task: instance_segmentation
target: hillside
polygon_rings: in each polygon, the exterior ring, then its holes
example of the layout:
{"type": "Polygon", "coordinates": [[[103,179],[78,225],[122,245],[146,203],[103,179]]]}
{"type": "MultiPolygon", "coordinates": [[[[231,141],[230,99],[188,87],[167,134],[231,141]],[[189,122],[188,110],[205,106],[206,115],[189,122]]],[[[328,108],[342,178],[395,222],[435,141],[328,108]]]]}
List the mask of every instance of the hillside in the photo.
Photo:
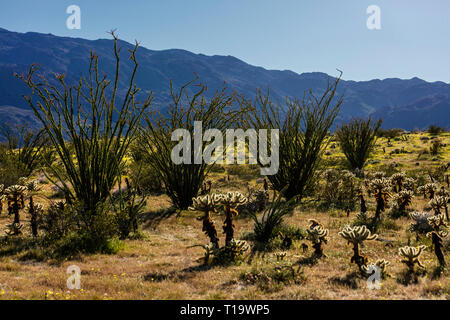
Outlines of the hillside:
{"type": "MultiPolygon", "coordinates": [[[[208,84],[208,93],[212,94],[226,83],[227,87],[248,97],[254,96],[256,88],[270,89],[273,100],[283,102],[286,97],[301,97],[304,91],[311,88],[314,92],[319,93],[326,87],[328,75],[320,72],[298,74],[292,71],[269,70],[248,64],[232,56],[208,56],[177,49],[155,51],[140,47],[137,56],[140,65],[136,80],[137,85],[146,91],[153,90],[155,94],[154,104],[162,108],[170,102],[169,83],[171,79],[177,87],[193,79],[196,72],[202,83],[208,84]]],[[[111,77],[114,69],[114,62],[112,54],[112,40],[99,39],[94,41],[77,38],[70,38],[32,32],[24,33],[11,32],[0,28],[0,120],[4,121],[22,118],[22,109],[30,110],[21,96],[29,92],[20,81],[14,78],[14,72],[25,72],[32,63],[42,64],[41,71],[47,75],[54,73],[66,73],[69,82],[77,79],[88,70],[88,60],[91,49],[100,56],[101,70],[111,77]]],[[[411,130],[417,127],[421,129],[433,124],[450,127],[450,85],[442,82],[427,82],[417,78],[407,80],[393,79],[362,81],[341,81],[339,94],[345,94],[345,99],[338,122],[353,117],[365,117],[371,115],[385,119],[384,127],[400,127],[411,130]]],[[[121,73],[122,88],[126,86],[127,78],[131,71],[130,65],[124,64],[121,73]]],[[[123,61],[126,61],[127,50],[133,45],[121,41],[123,61]]]]}

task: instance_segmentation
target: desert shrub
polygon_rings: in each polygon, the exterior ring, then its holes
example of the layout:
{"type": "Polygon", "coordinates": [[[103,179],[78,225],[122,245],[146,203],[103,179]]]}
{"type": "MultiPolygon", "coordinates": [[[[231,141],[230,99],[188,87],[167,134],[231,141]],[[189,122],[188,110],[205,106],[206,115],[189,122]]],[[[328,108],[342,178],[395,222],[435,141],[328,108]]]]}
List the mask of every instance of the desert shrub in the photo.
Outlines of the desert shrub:
{"type": "Polygon", "coordinates": [[[283,200],[283,192],[280,192],[276,198],[275,194],[274,194],[272,203],[267,207],[263,213],[259,216],[253,213],[252,218],[254,222],[253,239],[263,245],[267,244],[273,239],[277,236],[283,223],[283,219],[287,214],[291,213],[298,202],[298,198],[294,197],[286,201],[283,200]]]}
{"type": "MultiPolygon", "coordinates": [[[[303,99],[287,100],[286,108],[276,107],[270,100],[269,92],[265,96],[259,91],[254,102],[241,97],[240,104],[251,110],[246,115],[244,122],[247,127],[258,129],[279,129],[279,146],[278,150],[279,166],[277,173],[267,176],[274,189],[280,191],[287,187],[285,194],[286,198],[290,199],[300,195],[300,199],[305,195],[305,191],[312,186],[312,179],[320,162],[321,157],[329,142],[328,131],[332,125],[339,111],[343,98],[336,98],[336,92],[340,77],[331,84],[329,82],[327,87],[321,96],[316,97],[311,90],[305,93],[303,99]]],[[[257,157],[258,162],[262,167],[266,167],[259,157],[257,157]]],[[[270,146],[272,141],[268,138],[270,146]]]]}
{"type": "Polygon", "coordinates": [[[129,176],[131,180],[136,186],[137,192],[141,194],[160,194],[164,192],[164,188],[159,176],[152,166],[151,167],[145,159],[139,160],[133,158],[133,160],[129,167],[129,176]]]}
{"type": "Polygon", "coordinates": [[[5,143],[0,144],[0,183],[7,187],[18,183],[20,177],[28,177],[37,169],[44,164],[44,159],[51,153],[48,149],[46,136],[44,130],[34,130],[29,128],[25,125],[10,126],[6,124],[0,125],[0,132],[6,139],[5,143]]]}
{"type": "Polygon", "coordinates": [[[404,130],[399,128],[385,129],[379,128],[376,133],[377,136],[380,137],[389,139],[393,139],[401,135],[404,131],[404,130]]]}
{"type": "Polygon", "coordinates": [[[445,129],[439,126],[434,125],[430,125],[427,131],[430,135],[438,135],[446,131],[445,130],[445,129]]]}
{"type": "Polygon", "coordinates": [[[367,120],[359,119],[354,119],[347,123],[342,124],[337,130],[335,134],[340,144],[341,149],[345,156],[351,169],[353,170],[357,169],[362,170],[366,161],[370,155],[375,145],[377,131],[381,125],[381,119],[373,124],[371,117],[367,120]]]}
{"type": "Polygon", "coordinates": [[[132,72],[127,89],[118,87],[119,79],[120,57],[117,37],[112,33],[114,40],[114,51],[116,66],[115,78],[111,81],[105,76],[99,75],[97,55],[91,52],[88,79],[83,77],[76,85],[68,85],[64,79],[66,75],[54,75],[58,86],[53,85],[45,78],[36,79],[39,66],[31,65],[28,75],[19,76],[31,90],[32,94],[26,98],[35,115],[42,124],[51,144],[58,156],[61,166],[49,165],[50,176],[62,182],[62,187],[67,203],[71,207],[83,234],[95,238],[110,236],[110,217],[107,203],[112,189],[123,169],[124,159],[135,136],[144,113],[150,105],[152,98],[151,93],[145,100],[135,99],[140,91],[135,85],[134,81],[138,65],[136,58],[137,44],[130,52],[132,72]],[[116,100],[116,94],[123,91],[127,93],[119,104],[116,100]]]}
{"type": "Polygon", "coordinates": [[[163,184],[166,192],[175,206],[181,209],[187,209],[192,203],[192,198],[197,196],[198,192],[211,168],[211,164],[205,162],[197,163],[195,156],[203,153],[208,145],[202,143],[200,147],[188,155],[189,163],[176,164],[172,159],[172,149],[182,143],[193,146],[188,149],[193,151],[196,147],[194,143],[194,127],[196,121],[201,121],[203,130],[216,129],[223,133],[227,128],[231,127],[240,113],[231,108],[235,97],[226,93],[225,87],[210,99],[206,99],[205,95],[206,87],[199,84],[196,92],[191,97],[187,92],[189,86],[198,80],[196,79],[185,85],[176,93],[171,82],[170,91],[173,102],[164,114],[156,111],[147,114],[145,119],[146,125],[142,133],[139,144],[147,154],[148,163],[158,175],[160,180],[163,184]],[[185,129],[191,134],[180,141],[171,141],[172,133],[178,129],[185,129]]]}
{"type": "Polygon", "coordinates": [[[347,170],[327,169],[322,174],[322,181],[319,185],[318,190],[318,198],[320,201],[322,206],[326,208],[333,206],[340,209],[349,209],[353,210],[356,204],[356,198],[358,194],[359,185],[355,175],[347,170]]]}
{"type": "Polygon", "coordinates": [[[433,155],[438,155],[441,149],[442,143],[439,139],[433,139],[431,142],[430,150],[430,154],[433,155]]]}

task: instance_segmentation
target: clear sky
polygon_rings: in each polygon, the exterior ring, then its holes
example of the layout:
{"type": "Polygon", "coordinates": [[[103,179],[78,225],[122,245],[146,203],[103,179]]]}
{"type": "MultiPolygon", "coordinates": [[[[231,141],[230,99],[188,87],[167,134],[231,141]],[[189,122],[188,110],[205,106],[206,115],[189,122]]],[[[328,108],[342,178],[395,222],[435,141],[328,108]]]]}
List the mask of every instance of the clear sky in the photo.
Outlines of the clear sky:
{"type": "Polygon", "coordinates": [[[94,0],[43,0],[39,1],[23,0],[2,0],[0,6],[0,27],[13,31],[24,32],[31,31],[91,39],[108,38],[107,30],[116,29],[121,39],[132,42],[135,38],[145,47],[156,50],[178,48],[209,55],[232,55],[249,63],[269,69],[291,70],[299,73],[317,71],[336,75],[336,68],[344,71],[344,80],[365,80],[397,77],[406,79],[417,76],[428,81],[444,81],[450,83],[450,0],[243,0],[112,0],[108,1],[94,0]],[[69,30],[66,26],[66,8],[73,4],[81,7],[81,30],[69,30]],[[381,30],[369,30],[365,24],[369,16],[366,12],[368,5],[377,5],[381,10],[381,30]]]}

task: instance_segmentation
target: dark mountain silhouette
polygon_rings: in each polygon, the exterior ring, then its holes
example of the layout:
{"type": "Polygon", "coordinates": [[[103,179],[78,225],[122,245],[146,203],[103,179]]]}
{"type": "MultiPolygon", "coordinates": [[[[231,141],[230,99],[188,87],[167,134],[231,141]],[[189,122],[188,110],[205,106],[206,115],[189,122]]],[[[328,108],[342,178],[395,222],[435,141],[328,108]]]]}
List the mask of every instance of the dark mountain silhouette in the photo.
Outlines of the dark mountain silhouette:
{"type": "MultiPolygon", "coordinates": [[[[173,80],[174,86],[178,87],[193,79],[197,73],[200,81],[208,86],[208,94],[211,95],[225,84],[230,91],[234,90],[250,98],[254,96],[257,88],[265,90],[269,87],[273,100],[283,103],[286,97],[302,97],[305,90],[311,89],[318,94],[323,92],[329,78],[327,74],[318,72],[297,74],[291,71],[268,70],[260,67],[250,65],[232,56],[208,56],[177,49],[155,51],[140,47],[137,54],[139,69],[136,79],[137,85],[145,91],[153,90],[155,97],[155,105],[162,108],[170,102],[169,81],[173,80]]],[[[30,93],[24,84],[13,76],[14,72],[25,73],[33,62],[42,65],[40,72],[51,79],[53,73],[65,73],[67,82],[73,83],[83,75],[87,74],[90,50],[99,55],[100,69],[112,78],[115,65],[113,54],[113,41],[109,39],[89,40],[57,36],[32,32],[24,33],[11,32],[0,28],[0,121],[21,121],[32,118],[29,107],[21,95],[30,93]]],[[[450,127],[450,85],[443,82],[427,82],[417,78],[405,80],[395,79],[363,81],[341,81],[337,93],[346,95],[337,123],[352,117],[366,117],[371,115],[385,119],[384,127],[400,127],[405,129],[424,128],[432,124],[450,127]]],[[[132,65],[127,62],[127,49],[131,49],[133,45],[120,40],[122,62],[120,87],[126,88],[132,65]]]]}

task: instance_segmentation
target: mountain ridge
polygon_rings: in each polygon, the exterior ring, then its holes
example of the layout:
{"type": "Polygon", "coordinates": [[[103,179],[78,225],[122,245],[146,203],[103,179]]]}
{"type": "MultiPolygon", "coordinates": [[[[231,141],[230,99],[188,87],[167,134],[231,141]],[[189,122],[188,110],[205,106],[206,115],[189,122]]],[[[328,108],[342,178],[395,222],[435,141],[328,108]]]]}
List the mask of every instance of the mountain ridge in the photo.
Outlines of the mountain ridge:
{"type": "MultiPolygon", "coordinates": [[[[319,94],[323,91],[329,79],[335,78],[322,72],[307,72],[299,74],[291,70],[273,70],[251,65],[231,55],[207,55],[180,49],[152,50],[141,46],[137,53],[139,68],[136,77],[136,84],[145,91],[153,90],[155,94],[155,105],[162,108],[170,102],[169,81],[173,81],[176,88],[194,79],[194,73],[199,76],[199,81],[207,85],[209,94],[221,89],[225,82],[228,89],[252,98],[258,88],[264,90],[269,88],[274,102],[284,102],[285,98],[302,97],[304,91],[310,89],[319,94]]],[[[14,72],[25,72],[31,64],[36,62],[42,66],[41,72],[47,75],[54,73],[66,73],[66,80],[74,82],[88,70],[89,51],[93,51],[99,55],[100,67],[110,78],[113,74],[115,64],[112,49],[113,40],[109,39],[90,40],[81,38],[63,37],[35,32],[19,33],[0,28],[0,110],[6,106],[13,106],[19,109],[29,109],[21,95],[29,93],[23,83],[13,77],[14,72]]],[[[442,81],[428,82],[417,77],[409,79],[392,78],[358,81],[341,79],[337,94],[344,94],[344,101],[338,121],[347,120],[352,117],[383,117],[385,127],[401,127],[405,129],[424,128],[432,124],[450,127],[450,85],[442,81]],[[404,118],[405,114],[414,120],[414,124],[404,118]]],[[[126,87],[126,78],[131,72],[131,65],[124,62],[120,74],[123,87],[126,87]]],[[[120,39],[122,61],[126,61],[124,54],[134,45],[120,39]]],[[[6,112],[0,112],[0,120],[2,116],[6,112]]]]}

